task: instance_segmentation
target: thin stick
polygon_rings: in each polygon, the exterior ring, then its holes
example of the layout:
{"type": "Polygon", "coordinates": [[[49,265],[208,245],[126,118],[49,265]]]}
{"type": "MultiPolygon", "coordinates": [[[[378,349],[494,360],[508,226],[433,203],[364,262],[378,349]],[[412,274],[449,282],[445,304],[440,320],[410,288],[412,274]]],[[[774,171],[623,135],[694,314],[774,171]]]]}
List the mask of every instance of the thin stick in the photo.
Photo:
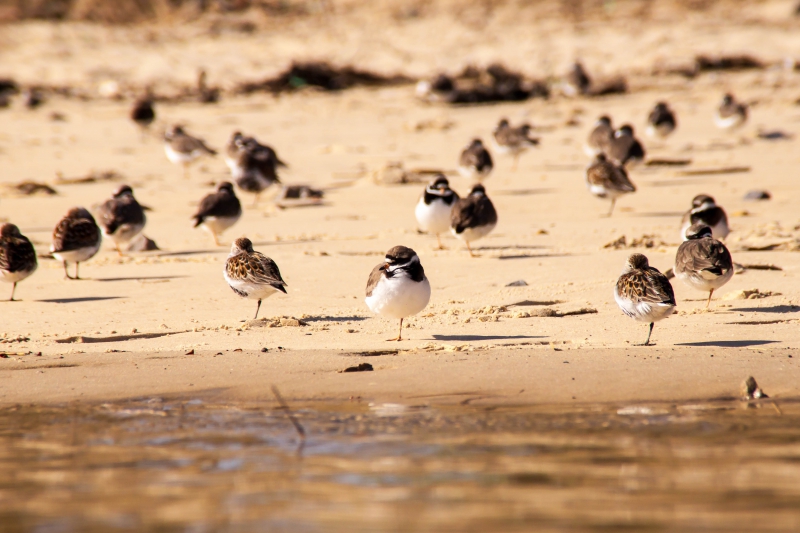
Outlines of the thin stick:
{"type": "Polygon", "coordinates": [[[298,421],[281,395],[278,389],[275,385],[271,385],[271,390],[276,399],[279,404],[280,408],[286,412],[287,416],[295,428],[301,440],[301,444],[305,444],[306,433],[302,425],[298,421]]]}

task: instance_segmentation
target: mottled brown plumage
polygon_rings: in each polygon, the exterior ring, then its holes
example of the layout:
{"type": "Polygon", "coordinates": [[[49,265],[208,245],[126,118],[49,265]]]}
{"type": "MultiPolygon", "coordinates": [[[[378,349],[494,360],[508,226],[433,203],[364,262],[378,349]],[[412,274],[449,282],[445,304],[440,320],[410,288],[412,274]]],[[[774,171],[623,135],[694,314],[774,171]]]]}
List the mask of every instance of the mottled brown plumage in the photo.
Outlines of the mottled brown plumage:
{"type": "Polygon", "coordinates": [[[278,292],[286,293],[285,284],[277,264],[271,259],[253,249],[252,242],[246,238],[238,238],[232,245],[231,252],[225,264],[224,277],[233,291],[241,297],[259,300],[254,318],[257,318],[262,300],[278,292]]]}
{"type": "Polygon", "coordinates": [[[451,211],[451,231],[456,237],[465,241],[470,255],[474,255],[470,246],[470,241],[477,240],[491,232],[497,224],[498,216],[493,204],[486,194],[483,186],[479,184],[474,186],[470,193],[467,197],[456,200],[451,211]]]}
{"type": "Polygon", "coordinates": [[[204,155],[217,155],[216,151],[206,145],[204,141],[185,132],[181,125],[174,125],[166,131],[164,138],[165,142],[164,147],[167,157],[171,162],[182,165],[184,169],[184,177],[189,178],[188,172],[189,166],[194,160],[204,155]]]}
{"type": "Polygon", "coordinates": [[[233,190],[231,182],[223,182],[218,185],[216,192],[207,195],[202,199],[194,216],[195,221],[194,228],[202,225],[211,233],[216,245],[220,244],[218,239],[219,235],[238,221],[242,213],[241,205],[233,190]]]}
{"type": "Polygon", "coordinates": [[[19,228],[13,224],[7,223],[0,226],[0,279],[7,282],[13,283],[11,295],[8,301],[14,301],[14,295],[17,283],[31,275],[38,267],[38,262],[35,250],[29,239],[20,233],[19,228]]]}
{"type": "Polygon", "coordinates": [[[634,163],[639,163],[643,161],[645,156],[645,151],[643,146],[640,142],[634,135],[632,126],[626,124],[615,131],[613,136],[609,141],[604,151],[608,159],[612,162],[618,165],[623,166],[634,163]]]}
{"type": "Polygon", "coordinates": [[[603,115],[598,119],[588,137],[585,147],[585,151],[590,157],[594,157],[599,154],[604,153],[614,135],[614,131],[610,117],[603,115]]]}
{"type": "Polygon", "coordinates": [[[624,167],[619,166],[607,160],[604,154],[601,153],[596,156],[592,164],[587,168],[586,175],[587,185],[591,193],[600,198],[611,198],[611,205],[608,216],[612,215],[616,200],[621,195],[635,192],[636,188],[630,180],[624,167]]]}
{"type": "Polygon", "coordinates": [[[539,145],[539,139],[530,137],[531,126],[527,123],[516,127],[512,127],[507,119],[504,118],[500,120],[493,133],[493,139],[498,151],[502,153],[511,154],[514,158],[514,165],[512,170],[516,169],[519,155],[530,147],[539,145]]]}
{"type": "Polygon", "coordinates": [[[133,195],[132,187],[122,184],[114,193],[112,197],[101,205],[97,212],[100,226],[106,236],[112,239],[119,254],[123,253],[120,246],[127,244],[141,232],[146,222],[146,217],[143,209],[133,195]]]}
{"type": "Polygon", "coordinates": [[[707,225],[701,223],[692,225],[685,234],[690,239],[681,244],[676,254],[674,270],[676,277],[691,287],[700,290],[709,291],[709,295],[706,305],[708,307],[715,289],[719,288],[729,281],[734,272],[732,258],[730,253],[723,243],[713,238],[711,229],[707,225]]]}
{"type": "Polygon", "coordinates": [[[71,209],[59,222],[54,229],[50,250],[56,258],[63,262],[66,276],[69,279],[79,279],[79,266],[80,262],[88,260],[96,254],[100,247],[102,237],[102,233],[94,218],[85,208],[76,207],[71,209]],[[74,262],[76,266],[76,273],[74,278],[69,273],[67,268],[69,262],[74,262]]]}
{"type": "Polygon", "coordinates": [[[490,154],[483,144],[481,139],[474,139],[462,152],[459,159],[459,172],[466,178],[480,181],[491,173],[493,166],[493,162],[490,154]]]}
{"type": "Polygon", "coordinates": [[[650,266],[646,256],[637,253],[631,255],[626,262],[625,267],[616,284],[614,293],[617,304],[626,315],[638,321],[649,322],[650,327],[647,339],[644,345],[648,345],[655,321],[665,318],[672,313],[676,304],[673,288],[666,276],[656,269],[650,266]]]}

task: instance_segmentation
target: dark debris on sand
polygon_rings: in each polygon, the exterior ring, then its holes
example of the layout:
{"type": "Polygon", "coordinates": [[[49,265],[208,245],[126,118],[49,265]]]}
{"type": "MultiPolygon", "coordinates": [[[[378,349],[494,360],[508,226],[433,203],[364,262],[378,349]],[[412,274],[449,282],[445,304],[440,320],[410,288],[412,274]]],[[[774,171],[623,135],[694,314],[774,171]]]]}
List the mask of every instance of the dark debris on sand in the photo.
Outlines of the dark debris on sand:
{"type": "Polygon", "coordinates": [[[278,76],[255,82],[240,83],[235,92],[242,94],[264,91],[275,94],[294,91],[307,87],[316,87],[328,91],[339,91],[357,86],[387,86],[411,83],[411,79],[399,75],[387,76],[372,72],[355,68],[351,66],[335,67],[325,62],[309,62],[305,63],[294,63],[278,76]]]}
{"type": "Polygon", "coordinates": [[[471,66],[454,76],[441,73],[430,80],[421,82],[418,86],[419,96],[430,101],[438,101],[454,104],[472,104],[507,101],[522,101],[532,98],[549,98],[550,90],[545,81],[528,79],[523,74],[508,69],[500,64],[493,64],[483,70],[471,66]]]}

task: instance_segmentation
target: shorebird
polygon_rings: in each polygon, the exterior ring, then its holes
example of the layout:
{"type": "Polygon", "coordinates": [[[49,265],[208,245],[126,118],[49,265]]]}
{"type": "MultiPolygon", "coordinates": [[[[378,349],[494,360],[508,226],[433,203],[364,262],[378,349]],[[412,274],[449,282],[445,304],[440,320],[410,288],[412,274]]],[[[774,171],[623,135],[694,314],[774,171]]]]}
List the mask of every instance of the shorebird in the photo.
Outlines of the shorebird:
{"type": "Polygon", "coordinates": [[[20,233],[19,229],[15,224],[5,223],[0,226],[0,276],[2,280],[13,284],[9,301],[15,301],[14,296],[17,283],[30,276],[39,267],[35,250],[29,239],[20,233]]]}
{"type": "Polygon", "coordinates": [[[112,198],[103,203],[98,209],[98,217],[104,235],[112,240],[119,255],[123,255],[121,246],[129,244],[144,228],[146,221],[144,210],[135,198],[131,187],[127,185],[122,185],[113,193],[112,198]]]}
{"type": "Polygon", "coordinates": [[[203,226],[203,228],[210,232],[216,245],[221,245],[217,237],[237,222],[241,216],[242,212],[240,201],[235,195],[232,184],[226,181],[219,184],[216,191],[204,197],[201,201],[197,211],[193,217],[195,221],[194,227],[203,226]]]}
{"type": "Polygon", "coordinates": [[[189,179],[189,167],[192,162],[203,155],[216,155],[216,151],[208,147],[203,140],[192,136],[185,132],[181,125],[175,125],[168,129],[164,136],[165,142],[164,147],[167,158],[173,163],[182,165],[184,170],[184,178],[189,179]]]}
{"type": "Polygon", "coordinates": [[[533,138],[529,136],[531,128],[530,124],[525,124],[515,127],[511,127],[509,121],[505,118],[501,119],[493,132],[493,138],[496,149],[501,153],[513,155],[514,161],[513,170],[516,170],[519,156],[526,150],[533,146],[537,146],[540,142],[538,138],[533,138]]]}
{"type": "Polygon", "coordinates": [[[679,246],[676,256],[674,270],[676,277],[692,288],[709,292],[706,308],[708,308],[714,291],[722,286],[730,280],[734,273],[733,263],[730,253],[723,243],[714,238],[710,227],[702,223],[698,223],[691,226],[686,233],[688,239],[679,246]]]}
{"type": "Polygon", "coordinates": [[[649,331],[644,346],[648,346],[655,322],[667,317],[673,312],[676,306],[673,289],[667,277],[656,269],[650,266],[647,257],[642,254],[636,253],[629,257],[622,272],[615,286],[614,297],[617,304],[626,315],[640,322],[649,323],[649,331]]]}
{"type": "Polygon", "coordinates": [[[458,169],[460,174],[465,178],[475,181],[480,182],[490,174],[493,168],[493,162],[490,154],[483,144],[481,139],[476,138],[463,150],[460,156],[458,169]]]}
{"type": "Polygon", "coordinates": [[[630,124],[625,124],[615,131],[613,136],[610,140],[605,152],[608,159],[618,165],[623,166],[630,166],[638,164],[644,161],[645,151],[643,146],[638,139],[634,136],[633,128],[630,124]]]}
{"type": "Polygon", "coordinates": [[[262,300],[268,298],[278,292],[286,293],[286,284],[282,278],[277,264],[271,259],[253,249],[252,242],[246,238],[238,238],[232,245],[230,254],[226,262],[223,272],[224,278],[235,293],[243,298],[258,299],[257,309],[253,319],[257,319],[262,300]]]}
{"type": "Polygon", "coordinates": [[[591,84],[591,80],[583,65],[579,62],[575,62],[571,67],[564,79],[563,90],[566,96],[586,95],[590,92],[591,84]]]}
{"type": "Polygon", "coordinates": [[[382,316],[390,318],[399,319],[400,323],[399,335],[390,341],[401,341],[403,319],[421,312],[426,307],[430,300],[431,288],[419,258],[415,251],[404,246],[395,246],[388,251],[385,257],[385,261],[374,267],[368,279],[366,290],[366,303],[370,310],[382,316]]]}
{"type": "Polygon", "coordinates": [[[483,237],[490,233],[497,224],[498,216],[493,204],[485,192],[485,188],[478,183],[472,189],[467,197],[456,200],[451,212],[450,227],[452,233],[459,239],[465,242],[470,255],[474,258],[470,243],[483,237]]]}
{"type": "Polygon", "coordinates": [[[692,206],[683,216],[681,222],[681,237],[684,241],[688,240],[686,233],[690,226],[699,223],[705,224],[711,228],[714,237],[718,239],[725,239],[729,233],[728,219],[724,209],[716,204],[714,198],[704,194],[693,197],[692,206]]]}
{"type": "Polygon", "coordinates": [[[590,157],[594,157],[599,154],[604,153],[608,147],[614,135],[614,130],[612,126],[611,118],[606,115],[602,115],[596,122],[594,127],[590,133],[584,148],[584,152],[590,157]]]}
{"type": "Polygon", "coordinates": [[[590,192],[600,198],[610,198],[611,205],[607,216],[611,216],[615,206],[616,199],[620,196],[637,191],[636,188],[629,179],[625,168],[608,161],[605,155],[600,152],[595,158],[592,164],[587,168],[586,175],[586,181],[590,192]]]}
{"type": "Polygon", "coordinates": [[[99,251],[102,239],[102,233],[94,218],[86,208],[76,207],[69,210],[65,217],[61,219],[54,229],[52,243],[50,249],[53,256],[58,260],[63,262],[66,279],[79,280],[79,264],[93,257],[99,251]],[[75,278],[70,276],[68,269],[68,262],[75,263],[75,278]]]}
{"type": "Polygon", "coordinates": [[[732,130],[741,126],[746,122],[748,114],[746,105],[737,101],[730,93],[725,94],[721,103],[715,113],[714,120],[717,127],[724,130],[732,130]]]}
{"type": "Polygon", "coordinates": [[[645,133],[652,138],[657,136],[662,138],[666,137],[674,131],[677,125],[676,119],[674,113],[665,102],[658,102],[654,108],[650,113],[648,117],[648,125],[645,133]]]}
{"type": "Polygon", "coordinates": [[[260,193],[272,185],[280,182],[277,173],[277,166],[287,167],[285,163],[279,159],[275,151],[269,146],[260,144],[255,138],[243,136],[240,132],[234,132],[226,151],[226,161],[231,171],[233,180],[240,189],[247,192],[255,193],[255,199],[254,206],[257,205],[260,193]]]}
{"type": "Polygon", "coordinates": [[[142,140],[145,140],[149,128],[155,120],[156,116],[153,105],[153,101],[152,97],[149,92],[143,97],[137,100],[132,107],[130,116],[132,121],[140,128],[142,140]]]}
{"type": "Polygon", "coordinates": [[[440,234],[448,231],[450,227],[450,218],[453,205],[459,198],[457,193],[450,188],[447,178],[440,173],[424,190],[415,209],[415,215],[420,229],[427,233],[432,233],[436,235],[439,249],[443,249],[440,238],[440,234]]]}

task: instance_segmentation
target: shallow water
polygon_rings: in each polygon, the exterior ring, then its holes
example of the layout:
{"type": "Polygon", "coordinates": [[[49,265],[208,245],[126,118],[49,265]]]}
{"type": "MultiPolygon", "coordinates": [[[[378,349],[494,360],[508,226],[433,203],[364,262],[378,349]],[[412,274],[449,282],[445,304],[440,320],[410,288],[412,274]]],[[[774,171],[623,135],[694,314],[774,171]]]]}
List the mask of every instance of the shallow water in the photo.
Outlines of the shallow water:
{"type": "Polygon", "coordinates": [[[723,401],[697,404],[602,405],[575,407],[447,407],[314,403],[290,406],[308,435],[304,445],[285,412],[273,402],[216,404],[196,399],[147,399],[109,404],[11,408],[0,411],[0,531],[72,532],[117,531],[201,532],[210,531],[437,531],[513,532],[586,531],[800,531],[800,403],[723,401]]]}

